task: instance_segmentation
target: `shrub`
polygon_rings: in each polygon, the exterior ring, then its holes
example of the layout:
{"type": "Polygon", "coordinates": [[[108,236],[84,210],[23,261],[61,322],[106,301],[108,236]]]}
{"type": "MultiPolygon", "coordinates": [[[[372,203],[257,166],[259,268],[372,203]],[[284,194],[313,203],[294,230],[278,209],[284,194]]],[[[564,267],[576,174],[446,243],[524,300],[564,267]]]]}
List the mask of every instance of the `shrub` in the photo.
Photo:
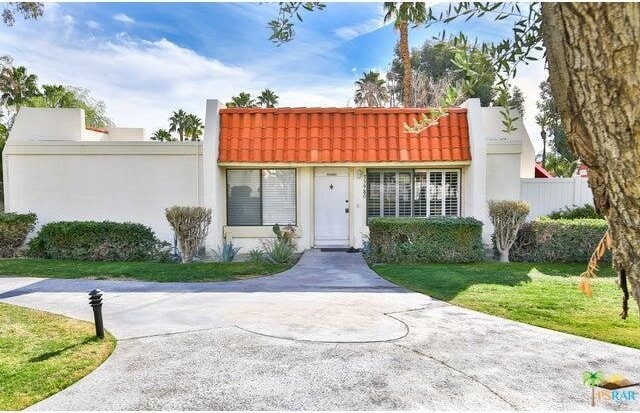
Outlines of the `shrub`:
{"type": "Polygon", "coordinates": [[[408,218],[372,218],[369,223],[370,234],[369,235],[371,260],[375,262],[402,263],[435,263],[458,262],[471,262],[484,260],[485,255],[481,237],[482,222],[472,218],[446,217],[408,218]]]}
{"type": "Polygon", "coordinates": [[[206,238],[211,220],[211,209],[200,207],[188,207],[175,206],[165,209],[166,218],[173,229],[176,235],[181,253],[182,263],[191,262],[206,238]]]}
{"type": "Polygon", "coordinates": [[[34,229],[37,219],[36,214],[30,213],[25,214],[11,213],[0,213],[0,258],[6,258],[15,257],[18,251],[25,241],[28,235],[34,229]]]}
{"type": "MultiPolygon", "coordinates": [[[[608,227],[606,221],[602,219],[560,219],[554,220],[547,218],[541,218],[521,228],[511,253],[511,257],[514,261],[579,262],[587,262],[604,234],[608,227]]],[[[604,260],[611,261],[611,256],[610,252],[605,255],[604,260]]]]}
{"type": "Polygon", "coordinates": [[[168,259],[168,252],[164,250],[151,229],[141,224],[131,223],[80,221],[63,221],[45,224],[36,237],[31,240],[29,244],[28,255],[37,258],[64,259],[98,261],[160,261],[168,259]]]}
{"type": "Polygon", "coordinates": [[[228,263],[233,261],[238,252],[242,248],[238,247],[234,247],[232,241],[227,242],[227,240],[223,240],[223,246],[216,251],[214,253],[220,262],[228,263]]]}
{"type": "Polygon", "coordinates": [[[263,240],[262,242],[265,255],[268,260],[274,263],[285,263],[289,261],[294,255],[296,251],[295,246],[291,243],[284,240],[263,240]]]}
{"type": "Polygon", "coordinates": [[[595,207],[589,204],[585,204],[584,206],[578,206],[568,207],[566,206],[560,210],[554,211],[547,216],[551,219],[585,219],[583,218],[592,219],[600,219],[603,217],[595,211],[595,207]]]}
{"type": "Polygon", "coordinates": [[[494,226],[494,232],[493,237],[496,247],[500,254],[500,262],[509,262],[509,251],[516,239],[519,228],[525,221],[530,209],[528,202],[509,200],[490,200],[488,203],[488,212],[491,221],[494,226]]]}

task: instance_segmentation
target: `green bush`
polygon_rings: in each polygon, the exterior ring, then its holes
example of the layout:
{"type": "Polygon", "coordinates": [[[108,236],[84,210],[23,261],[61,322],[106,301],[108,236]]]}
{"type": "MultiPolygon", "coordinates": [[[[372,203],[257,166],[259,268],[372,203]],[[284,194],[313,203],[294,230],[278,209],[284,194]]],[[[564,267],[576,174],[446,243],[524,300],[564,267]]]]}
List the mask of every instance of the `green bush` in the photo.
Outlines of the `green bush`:
{"type": "Polygon", "coordinates": [[[593,219],[601,219],[602,217],[595,210],[594,206],[587,204],[583,206],[576,206],[570,207],[566,206],[562,209],[552,212],[547,216],[551,219],[593,219]]]}
{"type": "Polygon", "coordinates": [[[472,218],[444,217],[431,217],[429,218],[372,218],[369,223],[370,259],[374,262],[399,263],[430,263],[471,262],[485,260],[485,254],[481,235],[482,227],[482,222],[472,218]]]}
{"type": "Polygon", "coordinates": [[[141,224],[131,223],[80,221],[63,221],[45,224],[37,235],[29,244],[28,255],[37,258],[82,260],[95,261],[164,261],[168,259],[168,252],[163,248],[163,244],[158,241],[150,228],[141,224]]]}
{"type": "Polygon", "coordinates": [[[0,258],[7,258],[15,257],[18,251],[25,241],[28,235],[34,229],[37,219],[36,214],[32,213],[23,214],[13,213],[0,213],[0,258]]]}
{"type": "MultiPolygon", "coordinates": [[[[556,219],[542,218],[522,226],[510,254],[510,258],[514,261],[555,262],[587,262],[607,229],[607,224],[605,220],[601,219],[556,219]]],[[[611,253],[606,253],[604,260],[611,261],[611,253]]]]}

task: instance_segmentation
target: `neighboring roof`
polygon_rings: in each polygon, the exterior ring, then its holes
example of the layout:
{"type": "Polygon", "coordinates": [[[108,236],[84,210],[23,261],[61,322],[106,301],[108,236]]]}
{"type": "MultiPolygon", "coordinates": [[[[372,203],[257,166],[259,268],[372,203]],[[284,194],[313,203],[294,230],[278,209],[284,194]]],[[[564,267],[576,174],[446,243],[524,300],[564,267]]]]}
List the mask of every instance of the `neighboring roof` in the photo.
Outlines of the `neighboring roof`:
{"type": "Polygon", "coordinates": [[[466,108],[453,108],[435,125],[416,135],[404,131],[403,125],[421,119],[425,109],[384,108],[227,108],[220,111],[220,139],[219,162],[228,163],[240,162],[265,163],[361,163],[386,162],[471,161],[466,108]]]}
{"type": "Polygon", "coordinates": [[[581,163],[578,167],[576,171],[576,174],[579,176],[587,178],[588,176],[588,169],[589,169],[586,164],[581,163]]]}
{"type": "Polygon", "coordinates": [[[100,128],[88,126],[87,126],[84,128],[91,131],[98,132],[107,134],[110,132],[106,129],[100,128]]]}
{"type": "Polygon", "coordinates": [[[541,164],[537,163],[535,165],[535,178],[553,178],[553,177],[541,164]]]}

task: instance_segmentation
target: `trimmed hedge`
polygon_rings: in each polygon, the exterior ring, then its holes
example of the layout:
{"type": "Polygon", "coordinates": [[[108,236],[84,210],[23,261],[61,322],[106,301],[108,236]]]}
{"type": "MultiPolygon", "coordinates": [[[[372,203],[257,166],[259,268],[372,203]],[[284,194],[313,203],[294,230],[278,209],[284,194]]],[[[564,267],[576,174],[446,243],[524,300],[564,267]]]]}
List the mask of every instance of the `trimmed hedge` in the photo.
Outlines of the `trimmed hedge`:
{"type": "Polygon", "coordinates": [[[162,250],[161,245],[150,228],[141,224],[129,223],[82,221],[62,221],[45,224],[38,234],[29,242],[28,256],[38,258],[101,261],[165,261],[168,257],[168,253],[162,250]]]}
{"type": "Polygon", "coordinates": [[[548,216],[551,219],[586,219],[603,219],[595,210],[594,206],[589,204],[585,204],[584,206],[576,206],[570,207],[566,206],[562,209],[551,212],[548,216]]]}
{"type": "Polygon", "coordinates": [[[369,223],[370,255],[370,260],[374,262],[397,263],[454,263],[481,261],[485,259],[485,253],[482,241],[482,222],[472,218],[446,217],[412,218],[372,218],[369,223]]]}
{"type": "MultiPolygon", "coordinates": [[[[541,219],[523,225],[518,233],[516,241],[510,252],[510,259],[514,261],[555,262],[587,262],[609,226],[604,219],[559,219],[539,218],[541,219]]],[[[610,252],[605,255],[604,260],[611,261],[611,256],[610,252]]]]}
{"type": "Polygon", "coordinates": [[[29,233],[34,229],[37,219],[36,214],[32,213],[23,214],[13,213],[0,213],[0,258],[7,258],[15,257],[18,251],[25,241],[29,233]]]}

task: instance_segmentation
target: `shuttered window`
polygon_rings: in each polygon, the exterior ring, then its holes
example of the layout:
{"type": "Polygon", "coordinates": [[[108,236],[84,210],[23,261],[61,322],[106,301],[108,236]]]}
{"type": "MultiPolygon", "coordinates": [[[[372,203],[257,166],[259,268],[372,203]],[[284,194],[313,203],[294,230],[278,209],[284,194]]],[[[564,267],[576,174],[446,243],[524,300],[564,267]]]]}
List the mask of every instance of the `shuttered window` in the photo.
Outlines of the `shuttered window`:
{"type": "Polygon", "coordinates": [[[259,169],[255,170],[227,170],[227,225],[234,226],[289,224],[296,225],[296,174],[294,169],[259,169]]]}
{"type": "Polygon", "coordinates": [[[370,170],[367,174],[367,211],[369,217],[382,216],[403,217],[454,216],[460,216],[460,170],[384,170],[380,171],[370,170]]]}

